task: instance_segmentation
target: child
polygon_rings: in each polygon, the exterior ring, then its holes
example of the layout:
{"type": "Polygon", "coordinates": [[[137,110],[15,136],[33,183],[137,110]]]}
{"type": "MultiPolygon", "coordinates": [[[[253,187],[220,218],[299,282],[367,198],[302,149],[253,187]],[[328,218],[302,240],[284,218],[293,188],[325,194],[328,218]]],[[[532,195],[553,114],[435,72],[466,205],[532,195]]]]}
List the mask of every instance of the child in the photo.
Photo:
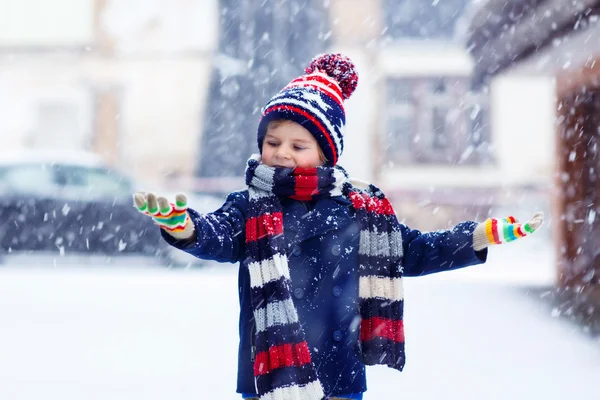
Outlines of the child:
{"type": "Polygon", "coordinates": [[[201,258],[226,262],[239,262],[240,335],[237,390],[244,398],[277,399],[361,399],[366,388],[365,365],[384,364],[399,371],[405,366],[402,276],[417,276],[456,269],[486,262],[488,245],[507,242],[530,234],[542,223],[542,215],[537,213],[529,223],[519,224],[511,217],[505,220],[489,219],[483,223],[463,222],[450,230],[427,233],[412,230],[398,222],[391,205],[382,192],[371,185],[364,191],[352,185],[343,169],[335,165],[343,149],[344,103],[357,86],[357,75],[350,60],[339,54],[327,54],[314,58],[304,75],[296,78],[267,103],[258,127],[258,146],[261,154],[249,158],[246,173],[247,190],[231,193],[222,207],[213,213],[202,215],[187,207],[185,195],[177,195],[175,204],[152,194],[136,193],[133,198],[139,210],[150,215],[161,228],[164,239],[173,246],[201,258]]]}

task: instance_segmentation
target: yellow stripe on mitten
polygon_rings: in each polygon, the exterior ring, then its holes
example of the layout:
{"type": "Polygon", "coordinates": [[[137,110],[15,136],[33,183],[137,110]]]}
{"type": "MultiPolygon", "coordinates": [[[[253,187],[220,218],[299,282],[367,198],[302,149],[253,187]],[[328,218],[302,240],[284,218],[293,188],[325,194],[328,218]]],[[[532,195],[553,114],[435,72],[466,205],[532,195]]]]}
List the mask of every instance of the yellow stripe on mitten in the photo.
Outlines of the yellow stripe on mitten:
{"type": "Polygon", "coordinates": [[[476,252],[491,245],[497,244],[501,244],[513,241],[519,239],[535,232],[543,222],[543,213],[539,212],[534,215],[532,219],[526,223],[522,224],[517,221],[514,217],[509,217],[504,219],[490,218],[483,222],[478,224],[473,233],[473,247],[476,252]]]}

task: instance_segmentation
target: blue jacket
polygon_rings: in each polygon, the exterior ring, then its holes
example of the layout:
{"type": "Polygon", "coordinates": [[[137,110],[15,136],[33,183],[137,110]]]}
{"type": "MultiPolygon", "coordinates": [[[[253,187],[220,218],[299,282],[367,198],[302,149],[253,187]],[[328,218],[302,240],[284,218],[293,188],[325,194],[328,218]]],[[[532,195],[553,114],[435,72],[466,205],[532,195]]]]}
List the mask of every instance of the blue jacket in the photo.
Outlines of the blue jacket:
{"type": "MultiPolygon", "coordinates": [[[[318,375],[327,396],[341,396],[366,392],[365,365],[359,360],[358,337],[359,316],[358,305],[358,260],[359,228],[353,217],[354,213],[349,200],[341,196],[312,202],[305,202],[281,198],[284,216],[284,233],[287,245],[294,303],[298,312],[318,375]]],[[[253,374],[253,347],[254,327],[251,301],[249,272],[245,261],[245,218],[249,202],[247,190],[230,194],[222,207],[213,213],[201,215],[192,209],[188,210],[196,227],[197,240],[178,241],[163,232],[164,239],[172,245],[200,258],[222,262],[240,262],[239,277],[239,298],[240,302],[238,374],[237,391],[241,393],[256,393],[253,374]]],[[[475,252],[472,247],[472,236],[476,222],[462,222],[451,230],[425,233],[401,225],[404,253],[403,264],[405,276],[417,276],[455,269],[485,262],[488,250],[475,252]]]]}

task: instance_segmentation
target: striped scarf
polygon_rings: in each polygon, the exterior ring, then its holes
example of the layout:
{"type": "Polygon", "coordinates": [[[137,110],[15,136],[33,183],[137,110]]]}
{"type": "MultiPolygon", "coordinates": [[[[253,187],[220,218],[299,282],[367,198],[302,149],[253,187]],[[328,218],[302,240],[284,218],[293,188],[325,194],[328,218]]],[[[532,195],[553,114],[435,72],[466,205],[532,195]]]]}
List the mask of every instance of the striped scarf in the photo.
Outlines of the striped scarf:
{"type": "Polygon", "coordinates": [[[285,246],[282,208],[279,198],[286,197],[302,201],[311,201],[329,197],[344,196],[350,199],[360,226],[359,269],[360,344],[363,362],[367,365],[383,364],[399,370],[404,366],[403,296],[401,274],[402,243],[400,228],[391,204],[380,190],[370,184],[368,190],[360,190],[350,183],[344,170],[339,167],[296,168],[290,169],[269,167],[260,163],[260,156],[255,155],[248,160],[246,176],[249,194],[249,206],[246,224],[246,248],[252,296],[252,304],[256,327],[255,332],[256,355],[254,365],[256,387],[261,400],[320,400],[325,398],[291,295],[291,282],[285,246]]]}

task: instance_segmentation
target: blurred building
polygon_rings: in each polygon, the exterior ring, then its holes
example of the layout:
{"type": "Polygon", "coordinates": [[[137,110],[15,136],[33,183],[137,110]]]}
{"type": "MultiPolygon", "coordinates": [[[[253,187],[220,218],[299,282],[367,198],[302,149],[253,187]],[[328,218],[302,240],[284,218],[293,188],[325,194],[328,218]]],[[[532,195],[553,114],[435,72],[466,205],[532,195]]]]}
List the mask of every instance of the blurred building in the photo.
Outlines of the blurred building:
{"type": "MultiPolygon", "coordinates": [[[[545,136],[541,128],[522,136],[518,120],[498,117],[500,112],[532,106],[530,97],[523,96],[510,103],[497,103],[487,92],[471,90],[472,61],[459,31],[469,0],[422,1],[414,0],[175,0],[52,0],[0,0],[0,124],[0,137],[5,148],[28,146],[90,149],[103,154],[110,163],[145,181],[164,181],[175,176],[183,179],[174,183],[183,190],[228,190],[240,187],[245,158],[256,149],[255,134],[261,105],[276,91],[299,73],[314,54],[327,50],[346,53],[356,62],[360,77],[359,87],[347,104],[347,127],[345,152],[340,161],[355,177],[376,182],[399,204],[402,213],[424,230],[466,218],[482,219],[492,210],[536,194],[550,176],[548,152],[530,152],[530,144],[545,136]]],[[[547,86],[527,80],[532,91],[543,92],[547,86]]]]}
{"type": "Polygon", "coordinates": [[[210,81],[211,63],[217,43],[218,23],[218,0],[187,1],[85,0],[0,0],[0,120],[0,136],[5,150],[18,147],[56,147],[66,149],[89,149],[100,153],[111,163],[144,180],[161,179],[170,174],[190,175],[195,168],[200,144],[199,132],[210,81]]]}
{"type": "Polygon", "coordinates": [[[528,154],[530,142],[515,141],[510,122],[500,123],[491,104],[494,100],[487,91],[472,89],[473,59],[464,45],[465,15],[470,12],[469,1],[463,0],[425,2],[409,0],[332,0],[330,10],[333,23],[333,48],[348,53],[358,63],[361,80],[357,92],[347,103],[348,117],[346,153],[340,161],[355,160],[367,153],[366,163],[346,162],[353,173],[375,181],[393,197],[408,222],[424,229],[440,228],[466,218],[482,219],[490,213],[502,214],[508,206],[514,214],[520,212],[514,205],[526,200],[538,202],[540,192],[547,189],[550,174],[548,154],[528,154]]]}
{"type": "Polygon", "coordinates": [[[544,160],[543,165],[553,171],[553,223],[557,261],[557,282],[562,298],[560,305],[561,311],[583,318],[588,326],[595,325],[600,330],[600,190],[598,183],[600,167],[600,45],[597,38],[600,31],[600,1],[566,2],[559,0],[526,3],[514,1],[490,0],[477,9],[471,18],[468,37],[469,47],[477,61],[474,71],[475,83],[491,88],[492,98],[497,99],[498,127],[516,143],[522,143],[526,137],[528,145],[517,151],[517,160],[530,159],[544,160]]]}
{"type": "Polygon", "coordinates": [[[240,177],[244,172],[248,155],[257,152],[256,131],[262,108],[268,100],[292,79],[302,73],[308,62],[317,54],[324,52],[328,48],[330,27],[327,8],[323,0],[219,0],[219,43],[212,65],[213,69],[203,125],[197,174],[202,180],[197,184],[198,188],[215,187],[240,187],[240,177]]]}

